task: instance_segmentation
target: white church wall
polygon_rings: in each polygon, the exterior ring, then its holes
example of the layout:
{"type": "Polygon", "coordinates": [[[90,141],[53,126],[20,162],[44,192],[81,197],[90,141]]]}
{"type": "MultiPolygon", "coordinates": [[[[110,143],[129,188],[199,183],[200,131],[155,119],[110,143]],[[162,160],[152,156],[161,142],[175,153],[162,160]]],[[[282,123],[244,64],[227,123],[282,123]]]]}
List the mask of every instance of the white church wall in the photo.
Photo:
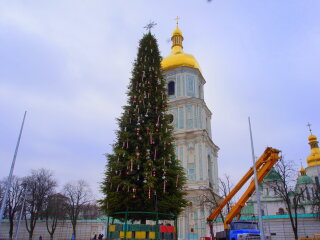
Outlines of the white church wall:
{"type": "Polygon", "coordinates": [[[210,214],[202,206],[202,210],[199,202],[198,189],[209,187],[209,178],[213,187],[218,179],[217,159],[216,148],[212,145],[211,134],[211,113],[203,100],[203,85],[205,81],[198,70],[185,67],[167,71],[165,75],[168,84],[172,80],[175,84],[175,91],[173,95],[169,96],[169,113],[173,115],[173,122],[175,141],[175,149],[177,156],[185,170],[187,178],[187,198],[189,202],[192,202],[179,217],[179,231],[181,239],[187,239],[187,236],[194,234],[200,237],[204,235],[207,230],[206,221],[206,217],[210,214]],[[208,155],[210,160],[208,164],[208,155]]]}
{"type": "Polygon", "coordinates": [[[320,165],[318,165],[311,167],[307,167],[306,170],[306,174],[311,177],[312,177],[312,178],[314,182],[315,183],[320,184],[320,179],[319,181],[320,177],[319,175],[320,173],[320,165]]]}
{"type": "Polygon", "coordinates": [[[201,126],[203,124],[199,124],[198,112],[199,110],[197,106],[193,104],[188,104],[184,105],[181,105],[178,107],[171,108],[169,112],[173,115],[174,119],[173,125],[176,132],[188,130],[197,130],[199,125],[201,126]]]}
{"type": "MultiPolygon", "coordinates": [[[[105,234],[107,221],[91,220],[80,220],[77,224],[77,240],[85,240],[92,239],[95,234],[105,234]]],[[[72,226],[70,221],[63,222],[58,222],[56,230],[55,229],[54,239],[65,240],[71,239],[72,233],[72,226]]],[[[41,235],[43,240],[49,240],[50,236],[47,230],[45,221],[39,220],[36,224],[36,226],[34,230],[33,239],[38,239],[41,235]]],[[[9,239],[9,221],[4,221],[1,226],[0,231],[0,239],[9,239]]],[[[28,230],[27,232],[25,221],[21,221],[19,229],[18,240],[23,240],[28,239],[28,230]]],[[[14,233],[16,229],[16,225],[14,226],[14,233]]]]}
{"type": "Polygon", "coordinates": [[[202,150],[203,148],[201,143],[198,143],[197,146],[198,146],[197,151],[198,155],[199,169],[198,167],[199,174],[198,172],[199,180],[199,181],[203,181],[205,179],[204,176],[205,175],[203,169],[205,169],[206,165],[203,163],[203,159],[202,157],[203,155],[202,150]]]}

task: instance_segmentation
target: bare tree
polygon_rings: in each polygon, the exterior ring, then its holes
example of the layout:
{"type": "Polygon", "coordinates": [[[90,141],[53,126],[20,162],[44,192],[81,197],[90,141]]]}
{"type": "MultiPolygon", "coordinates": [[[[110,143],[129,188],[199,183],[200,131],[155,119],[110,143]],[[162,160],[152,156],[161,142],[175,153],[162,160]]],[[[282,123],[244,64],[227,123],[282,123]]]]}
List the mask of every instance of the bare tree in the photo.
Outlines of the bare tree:
{"type": "Polygon", "coordinates": [[[49,196],[53,193],[56,186],[56,182],[53,178],[52,174],[49,170],[43,169],[37,170],[32,170],[30,175],[24,178],[23,183],[26,189],[26,200],[25,205],[26,203],[25,214],[25,222],[27,230],[29,234],[29,240],[32,240],[33,234],[37,221],[43,212],[44,211],[44,207],[49,196]]]}
{"type": "MultiPolygon", "coordinates": [[[[230,180],[230,176],[226,175],[225,175],[223,179],[219,178],[219,194],[218,194],[212,190],[214,189],[208,188],[203,188],[203,194],[201,194],[200,199],[200,205],[206,205],[210,212],[211,212],[216,208],[217,208],[223,199],[225,199],[232,189],[233,185],[230,180]]],[[[230,212],[232,204],[234,204],[232,202],[228,202],[225,207],[223,211],[221,211],[220,216],[222,220],[223,221],[224,221],[224,217],[230,212]]]]}
{"type": "Polygon", "coordinates": [[[53,240],[54,234],[57,226],[58,220],[62,220],[62,221],[66,219],[67,200],[67,197],[59,193],[55,193],[55,194],[50,195],[46,204],[45,212],[44,213],[46,221],[46,227],[48,232],[50,236],[50,239],[53,240]]]}
{"type": "Polygon", "coordinates": [[[300,202],[304,193],[305,189],[304,187],[299,190],[295,189],[297,173],[296,169],[294,165],[293,161],[287,161],[286,162],[284,158],[276,164],[275,167],[276,172],[279,174],[280,180],[276,180],[268,183],[270,187],[275,193],[275,195],[281,198],[285,204],[290,220],[291,226],[296,240],[298,239],[298,217],[297,219],[298,210],[301,206],[300,202]]]}
{"type": "Polygon", "coordinates": [[[80,180],[75,183],[67,183],[64,187],[64,191],[63,189],[64,194],[67,198],[67,213],[71,221],[73,229],[73,234],[76,239],[76,228],[77,222],[79,218],[80,212],[84,209],[86,205],[90,203],[91,201],[90,202],[91,191],[88,184],[83,180],[80,180]]]}
{"type": "MultiPolygon", "coordinates": [[[[226,175],[225,174],[224,179],[219,179],[219,190],[221,193],[221,195],[223,198],[224,199],[228,196],[232,189],[233,189],[234,185],[231,181],[230,178],[230,176],[226,175]]],[[[235,203],[235,201],[231,200],[226,205],[224,213],[226,215],[228,215],[231,210],[231,205],[232,207],[235,203]]]]}
{"type": "MultiPolygon", "coordinates": [[[[8,196],[6,204],[6,208],[5,213],[6,211],[6,216],[9,220],[9,238],[12,239],[13,235],[14,220],[16,217],[16,215],[21,209],[22,204],[23,200],[23,194],[24,192],[22,184],[22,179],[18,177],[14,176],[13,177],[11,182],[11,186],[8,193],[8,196]]],[[[7,178],[2,181],[2,186],[6,186],[8,183],[8,178],[7,178]]]]}

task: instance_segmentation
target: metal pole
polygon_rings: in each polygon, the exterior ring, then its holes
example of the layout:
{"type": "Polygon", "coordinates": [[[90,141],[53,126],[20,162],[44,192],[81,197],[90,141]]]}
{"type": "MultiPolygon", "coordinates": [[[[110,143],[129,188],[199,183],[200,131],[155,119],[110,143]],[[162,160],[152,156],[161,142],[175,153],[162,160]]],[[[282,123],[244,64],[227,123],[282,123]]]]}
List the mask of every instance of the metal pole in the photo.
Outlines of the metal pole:
{"type": "Polygon", "coordinates": [[[258,184],[257,173],[255,162],[255,155],[254,150],[252,133],[251,128],[250,117],[248,117],[249,126],[251,143],[252,157],[254,173],[254,178],[256,191],[256,196],[258,208],[259,226],[261,236],[261,240],[265,240],[265,238],[263,224],[261,212],[261,208],[260,193],[258,188],[258,184]]]}
{"type": "Polygon", "coordinates": [[[25,189],[23,204],[22,205],[20,214],[17,227],[15,234],[15,240],[19,239],[18,238],[18,236],[20,225],[20,223],[22,218],[25,202],[26,200],[27,190],[25,189]]]}
{"type": "Polygon", "coordinates": [[[13,159],[9,175],[8,179],[8,183],[6,187],[5,193],[3,199],[0,212],[0,228],[2,222],[4,211],[7,199],[9,190],[11,186],[11,184],[13,173],[14,167],[19,146],[22,133],[23,128],[26,115],[27,112],[25,111],[22,124],[21,127],[20,132],[17,143],[13,159]]]}

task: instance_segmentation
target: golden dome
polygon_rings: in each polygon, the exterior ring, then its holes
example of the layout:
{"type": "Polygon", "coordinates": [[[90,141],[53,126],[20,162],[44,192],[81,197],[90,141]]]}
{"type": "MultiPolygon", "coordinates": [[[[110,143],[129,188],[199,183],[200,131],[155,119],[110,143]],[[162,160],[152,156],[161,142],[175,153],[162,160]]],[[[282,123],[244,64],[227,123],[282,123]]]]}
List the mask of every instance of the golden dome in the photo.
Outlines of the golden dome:
{"type": "Polygon", "coordinates": [[[310,154],[307,158],[307,162],[309,167],[316,166],[317,164],[320,165],[320,155],[318,154],[310,154]]]}
{"type": "Polygon", "coordinates": [[[193,55],[184,53],[183,50],[182,42],[183,40],[182,31],[178,28],[178,24],[177,23],[176,29],[173,31],[171,39],[172,41],[172,49],[170,55],[162,60],[161,64],[162,66],[162,70],[168,70],[173,68],[185,66],[197,69],[201,71],[200,67],[193,55]]]}
{"type": "Polygon", "coordinates": [[[317,137],[315,135],[311,134],[308,138],[310,147],[311,149],[311,153],[307,158],[308,167],[317,166],[315,165],[320,165],[320,150],[318,144],[317,137]]]}
{"type": "Polygon", "coordinates": [[[311,134],[308,138],[309,141],[316,141],[317,139],[317,137],[316,136],[311,134]]]}
{"type": "Polygon", "coordinates": [[[301,167],[300,174],[302,176],[306,175],[306,171],[305,168],[301,167]]]}
{"type": "Polygon", "coordinates": [[[174,31],[173,30],[172,36],[177,35],[178,35],[182,36],[182,32],[178,27],[178,25],[174,31]]]}
{"type": "Polygon", "coordinates": [[[195,58],[190,54],[181,53],[177,53],[175,54],[171,54],[167,57],[163,59],[161,63],[162,65],[162,70],[167,70],[178,67],[184,66],[198,69],[200,72],[200,68],[195,58]]]}

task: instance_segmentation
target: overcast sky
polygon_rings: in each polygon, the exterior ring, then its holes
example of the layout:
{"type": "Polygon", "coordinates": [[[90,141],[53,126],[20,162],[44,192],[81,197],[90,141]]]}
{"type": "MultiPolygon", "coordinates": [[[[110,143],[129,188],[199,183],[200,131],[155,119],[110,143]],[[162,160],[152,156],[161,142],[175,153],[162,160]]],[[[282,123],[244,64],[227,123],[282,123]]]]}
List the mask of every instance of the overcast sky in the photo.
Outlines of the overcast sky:
{"type": "Polygon", "coordinates": [[[296,162],[299,168],[301,163],[306,167],[306,158],[310,152],[307,139],[309,134],[306,124],[311,123],[314,134],[320,137],[320,103],[319,99],[320,79],[320,1],[316,0],[240,0],[229,1],[221,0],[180,0],[174,1],[166,0],[76,1],[23,1],[1,0],[0,8],[0,178],[8,175],[24,111],[28,111],[27,117],[18,155],[14,175],[25,176],[31,169],[46,168],[52,170],[61,186],[67,182],[82,179],[88,181],[97,196],[106,161],[104,154],[111,151],[110,145],[115,140],[114,132],[117,128],[115,119],[121,115],[121,108],[126,102],[126,92],[139,41],[145,31],[143,27],[151,20],[158,24],[153,30],[158,41],[162,56],[169,55],[171,45],[168,41],[175,26],[175,17],[180,16],[180,28],[183,32],[185,52],[193,54],[199,62],[203,75],[207,82],[205,86],[205,100],[212,113],[212,130],[214,143],[219,146],[219,175],[229,174],[235,183],[248,169],[252,161],[247,117],[251,116],[256,156],[260,156],[267,145],[280,149],[287,158],[296,162]]]}

